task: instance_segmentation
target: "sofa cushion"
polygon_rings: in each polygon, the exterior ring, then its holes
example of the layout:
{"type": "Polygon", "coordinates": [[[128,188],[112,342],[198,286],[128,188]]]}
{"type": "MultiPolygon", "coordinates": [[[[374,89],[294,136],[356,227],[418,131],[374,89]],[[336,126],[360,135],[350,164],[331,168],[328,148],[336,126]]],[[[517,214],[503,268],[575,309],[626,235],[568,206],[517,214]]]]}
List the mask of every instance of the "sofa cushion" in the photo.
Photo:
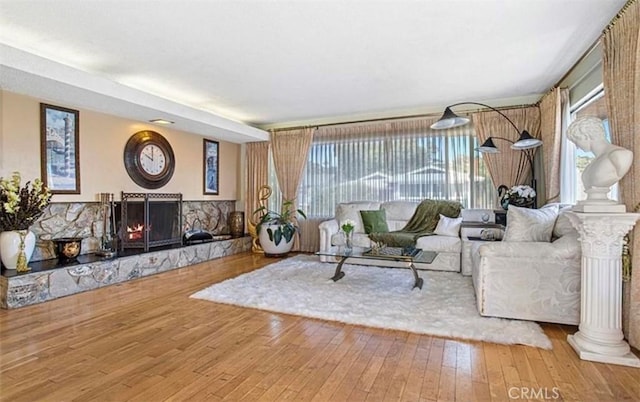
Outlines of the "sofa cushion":
{"type": "Polygon", "coordinates": [[[369,211],[361,210],[360,213],[363,223],[364,229],[367,234],[374,232],[390,232],[386,220],[386,216],[385,209],[381,209],[379,210],[371,210],[369,211]]]}
{"type": "Polygon", "coordinates": [[[438,235],[454,237],[459,237],[460,229],[463,219],[462,217],[454,218],[450,218],[441,214],[439,216],[439,221],[434,231],[435,234],[438,235]]]}
{"type": "Polygon", "coordinates": [[[389,201],[381,204],[381,209],[385,209],[386,213],[387,224],[390,231],[400,230],[404,227],[415,212],[418,204],[417,202],[405,201],[389,201]]]}
{"type": "Polygon", "coordinates": [[[560,208],[559,213],[554,226],[553,233],[553,238],[559,238],[571,234],[577,235],[577,231],[570,221],[566,214],[568,212],[572,210],[572,206],[566,206],[560,208]]]}
{"type": "Polygon", "coordinates": [[[558,213],[558,205],[548,205],[539,209],[532,209],[510,205],[507,214],[507,225],[503,241],[510,242],[550,242],[553,230],[558,213]]]}
{"type": "Polygon", "coordinates": [[[428,251],[445,252],[460,253],[462,243],[459,237],[453,237],[433,235],[423,236],[418,238],[416,242],[416,248],[428,251]]]}
{"type": "Polygon", "coordinates": [[[386,210],[387,219],[393,220],[397,220],[408,221],[413,215],[418,205],[418,202],[404,201],[390,201],[382,203],[380,208],[386,210]]]}
{"type": "Polygon", "coordinates": [[[380,209],[380,203],[378,202],[358,201],[360,202],[341,203],[337,205],[335,218],[340,225],[347,219],[351,219],[355,224],[354,233],[364,233],[364,228],[361,216],[360,215],[360,210],[375,210],[380,209]]]}

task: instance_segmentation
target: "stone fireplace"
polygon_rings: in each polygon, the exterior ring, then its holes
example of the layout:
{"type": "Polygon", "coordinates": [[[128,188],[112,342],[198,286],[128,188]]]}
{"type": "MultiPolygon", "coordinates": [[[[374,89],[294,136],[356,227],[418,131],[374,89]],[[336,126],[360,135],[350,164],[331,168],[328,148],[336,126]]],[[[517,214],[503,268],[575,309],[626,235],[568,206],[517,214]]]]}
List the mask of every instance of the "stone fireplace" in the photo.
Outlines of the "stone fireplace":
{"type": "MultiPolygon", "coordinates": [[[[103,233],[103,221],[101,205],[97,202],[54,202],[49,205],[42,216],[30,229],[36,236],[36,248],[32,257],[32,262],[57,258],[55,244],[52,240],[63,237],[82,237],[81,254],[88,254],[96,252],[100,247],[100,240],[103,233]]],[[[228,223],[229,214],[235,210],[235,200],[183,200],[181,206],[182,213],[180,234],[195,226],[206,230],[215,235],[223,235],[231,233],[228,223]]],[[[117,201],[115,206],[116,210],[115,218],[120,218],[120,207],[121,201],[117,201]]],[[[119,230],[119,220],[116,224],[115,231],[119,230]]]]}
{"type": "Polygon", "coordinates": [[[183,200],[179,193],[176,197],[159,197],[142,193],[132,197],[126,196],[115,205],[116,215],[120,220],[115,224],[119,237],[122,218],[122,207],[126,204],[128,226],[138,226],[138,223],[151,229],[132,232],[132,242],[137,247],[118,253],[115,258],[93,254],[100,248],[104,227],[104,208],[98,202],[58,203],[50,204],[41,218],[30,228],[36,235],[36,249],[30,263],[31,271],[23,274],[3,270],[0,276],[0,308],[16,308],[143,277],[251,250],[251,238],[247,236],[232,239],[228,222],[230,213],[235,210],[235,200],[183,200]],[[81,255],[71,263],[61,263],[57,258],[54,240],[63,237],[82,237],[81,255]],[[214,236],[212,241],[177,247],[181,242],[184,231],[194,227],[194,223],[214,236]],[[149,251],[144,252],[144,243],[136,244],[147,233],[149,251]]]}

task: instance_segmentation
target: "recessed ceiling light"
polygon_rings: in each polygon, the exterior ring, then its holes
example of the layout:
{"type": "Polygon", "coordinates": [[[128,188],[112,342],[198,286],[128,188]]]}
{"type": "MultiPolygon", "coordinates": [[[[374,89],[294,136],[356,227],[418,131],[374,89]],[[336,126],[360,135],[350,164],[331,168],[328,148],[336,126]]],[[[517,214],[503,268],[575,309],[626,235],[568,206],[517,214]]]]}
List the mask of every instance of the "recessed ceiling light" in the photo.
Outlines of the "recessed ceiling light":
{"type": "Polygon", "coordinates": [[[174,124],[174,122],[172,121],[167,120],[163,119],[155,119],[151,120],[148,120],[153,123],[169,125],[170,124],[174,124]]]}

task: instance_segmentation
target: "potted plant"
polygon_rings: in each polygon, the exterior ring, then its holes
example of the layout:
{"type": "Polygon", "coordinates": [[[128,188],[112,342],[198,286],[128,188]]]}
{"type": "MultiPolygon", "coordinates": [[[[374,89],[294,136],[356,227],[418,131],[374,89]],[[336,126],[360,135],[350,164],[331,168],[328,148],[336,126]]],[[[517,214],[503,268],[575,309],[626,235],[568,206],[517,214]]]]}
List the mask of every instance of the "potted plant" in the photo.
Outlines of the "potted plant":
{"type": "Polygon", "coordinates": [[[257,209],[253,214],[260,216],[257,227],[260,244],[264,251],[266,256],[280,257],[285,255],[292,250],[294,242],[294,235],[299,229],[296,220],[296,213],[306,219],[305,213],[300,209],[292,211],[293,203],[290,199],[283,202],[281,212],[272,211],[263,206],[257,209]]]}
{"type": "Polygon", "coordinates": [[[0,258],[6,269],[15,270],[19,272],[29,271],[28,263],[35,248],[35,236],[28,228],[43,214],[51,199],[51,191],[38,179],[28,182],[22,187],[20,173],[14,171],[11,178],[0,178],[0,258]]]}

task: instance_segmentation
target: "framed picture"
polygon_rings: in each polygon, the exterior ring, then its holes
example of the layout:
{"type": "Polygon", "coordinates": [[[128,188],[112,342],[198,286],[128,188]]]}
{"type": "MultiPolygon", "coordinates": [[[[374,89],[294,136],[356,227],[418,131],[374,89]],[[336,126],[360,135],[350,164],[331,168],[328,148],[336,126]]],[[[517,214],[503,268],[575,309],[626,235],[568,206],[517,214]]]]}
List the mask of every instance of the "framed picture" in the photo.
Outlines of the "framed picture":
{"type": "Polygon", "coordinates": [[[203,159],[204,173],[204,181],[203,186],[205,195],[219,195],[219,142],[204,139],[204,155],[203,159]]]}
{"type": "Polygon", "coordinates": [[[41,103],[40,107],[41,117],[41,178],[44,184],[55,194],[80,194],[79,149],[79,111],[41,103]]]}

